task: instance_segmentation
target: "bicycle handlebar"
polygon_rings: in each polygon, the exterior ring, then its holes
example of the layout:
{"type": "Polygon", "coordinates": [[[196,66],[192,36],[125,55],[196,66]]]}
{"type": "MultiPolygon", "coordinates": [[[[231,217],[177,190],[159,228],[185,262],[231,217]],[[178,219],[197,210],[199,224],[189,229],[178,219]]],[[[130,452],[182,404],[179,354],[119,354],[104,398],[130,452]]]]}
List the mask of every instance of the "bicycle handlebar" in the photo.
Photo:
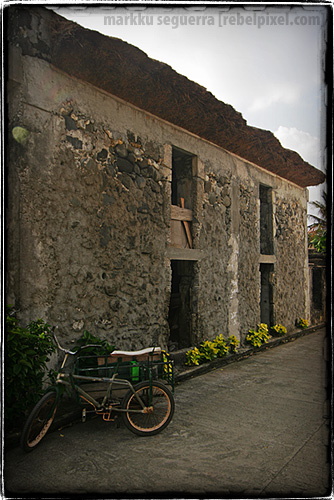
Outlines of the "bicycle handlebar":
{"type": "Polygon", "coordinates": [[[56,336],[54,331],[56,327],[53,327],[51,331],[53,337],[58,349],[66,353],[66,354],[75,355],[79,353],[82,349],[90,347],[104,347],[99,344],[89,344],[84,346],[80,346],[77,351],[71,351],[62,347],[59,342],[57,336],[56,336]]]}

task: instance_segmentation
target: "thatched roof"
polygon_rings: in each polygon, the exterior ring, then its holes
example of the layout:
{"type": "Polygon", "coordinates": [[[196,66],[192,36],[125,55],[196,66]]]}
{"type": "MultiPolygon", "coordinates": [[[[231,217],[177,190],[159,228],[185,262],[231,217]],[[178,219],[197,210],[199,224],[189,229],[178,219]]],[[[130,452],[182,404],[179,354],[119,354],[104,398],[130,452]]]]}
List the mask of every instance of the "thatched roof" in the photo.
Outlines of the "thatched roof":
{"type": "Polygon", "coordinates": [[[320,184],[326,179],[323,173],[303,160],[297,153],[284,148],[271,132],[248,126],[241,114],[235,111],[233,107],[218,100],[206,89],[174,71],[170,66],[150,58],[141,50],[119,39],[105,36],[97,32],[86,29],[46,9],[38,7],[30,7],[26,5],[10,8],[9,37],[13,43],[19,43],[24,53],[45,59],[66,73],[91,84],[169,122],[179,126],[232,152],[302,187],[320,184]],[[36,24],[32,22],[32,17],[37,18],[40,30],[36,31],[36,24]],[[34,37],[29,39],[29,31],[34,37]]]}

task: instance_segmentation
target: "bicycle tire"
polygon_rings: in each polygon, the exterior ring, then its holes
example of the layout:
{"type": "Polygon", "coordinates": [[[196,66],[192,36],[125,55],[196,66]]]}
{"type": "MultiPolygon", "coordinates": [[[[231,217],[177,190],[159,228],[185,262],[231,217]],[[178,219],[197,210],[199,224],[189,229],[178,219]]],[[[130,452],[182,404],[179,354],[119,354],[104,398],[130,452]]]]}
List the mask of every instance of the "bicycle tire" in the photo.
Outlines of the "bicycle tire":
{"type": "Polygon", "coordinates": [[[25,424],[21,435],[20,444],[21,447],[24,451],[29,452],[33,450],[41,441],[49,429],[54,419],[57,408],[57,393],[53,391],[48,392],[40,399],[31,412],[25,424]]]}
{"type": "Polygon", "coordinates": [[[123,414],[123,420],[126,427],[135,434],[143,436],[154,435],[160,432],[168,426],[173,416],[175,408],[175,404],[173,395],[166,385],[156,381],[152,381],[152,399],[151,410],[146,413],[131,413],[131,410],[139,410],[141,407],[135,396],[136,393],[149,408],[149,399],[150,381],[144,381],[134,386],[135,394],[130,389],[125,395],[122,402],[122,409],[130,410],[123,414]]]}

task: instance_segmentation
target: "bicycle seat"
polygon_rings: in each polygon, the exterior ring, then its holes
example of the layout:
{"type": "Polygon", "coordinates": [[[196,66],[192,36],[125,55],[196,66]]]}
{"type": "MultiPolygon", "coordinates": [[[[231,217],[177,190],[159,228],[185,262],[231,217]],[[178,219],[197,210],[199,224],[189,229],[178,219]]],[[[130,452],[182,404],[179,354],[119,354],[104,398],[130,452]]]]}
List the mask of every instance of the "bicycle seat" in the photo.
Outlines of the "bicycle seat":
{"type": "Polygon", "coordinates": [[[159,347],[151,347],[136,351],[117,351],[119,350],[112,351],[111,355],[115,355],[124,356],[122,355],[129,356],[140,356],[145,354],[156,353],[161,353],[161,348],[159,347]]]}
{"type": "MultiPolygon", "coordinates": [[[[161,354],[162,350],[160,347],[151,347],[136,351],[122,351],[118,350],[114,351],[108,356],[107,361],[108,363],[119,360],[124,361],[136,360],[137,361],[144,361],[148,359],[160,359],[161,354]]],[[[98,358],[98,365],[102,364],[105,358],[98,358]]]]}

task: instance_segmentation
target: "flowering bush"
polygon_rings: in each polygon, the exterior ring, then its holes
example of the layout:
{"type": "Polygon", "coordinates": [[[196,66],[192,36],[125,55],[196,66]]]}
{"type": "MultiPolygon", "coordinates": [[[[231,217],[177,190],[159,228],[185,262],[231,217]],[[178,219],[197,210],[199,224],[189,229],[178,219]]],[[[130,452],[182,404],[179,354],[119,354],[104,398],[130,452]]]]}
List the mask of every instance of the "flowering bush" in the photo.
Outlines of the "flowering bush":
{"type": "Polygon", "coordinates": [[[196,346],[195,348],[191,350],[186,353],[186,365],[199,365],[200,357],[201,359],[201,354],[198,348],[196,346]]]}
{"type": "Polygon", "coordinates": [[[229,346],[226,342],[223,336],[223,334],[221,334],[215,338],[213,342],[214,345],[218,352],[217,353],[217,357],[222,357],[229,353],[229,346]]]}
{"type": "Polygon", "coordinates": [[[227,340],[229,347],[229,352],[234,353],[236,353],[240,342],[239,341],[236,337],[237,336],[231,335],[227,340]]]}
{"type": "Polygon", "coordinates": [[[234,335],[225,340],[223,334],[219,334],[213,341],[205,341],[201,343],[199,347],[196,347],[186,353],[186,365],[198,365],[212,360],[216,358],[220,358],[227,355],[229,353],[236,353],[239,342],[234,335]]]}
{"type": "Polygon", "coordinates": [[[300,318],[297,320],[296,321],[296,326],[302,329],[304,329],[308,327],[308,321],[306,319],[300,318]]]}
{"type": "Polygon", "coordinates": [[[287,333],[287,329],[282,325],[281,324],[277,324],[271,327],[271,332],[273,336],[282,336],[286,334],[287,333]]]}
{"type": "Polygon", "coordinates": [[[249,332],[246,338],[246,342],[254,347],[260,347],[262,344],[267,343],[270,338],[267,325],[263,323],[260,323],[262,324],[256,326],[258,326],[258,332],[253,329],[249,330],[249,332]]]}
{"type": "Polygon", "coordinates": [[[203,362],[208,361],[210,361],[216,358],[219,352],[219,350],[216,346],[214,342],[206,341],[200,345],[200,352],[203,362]]]}

